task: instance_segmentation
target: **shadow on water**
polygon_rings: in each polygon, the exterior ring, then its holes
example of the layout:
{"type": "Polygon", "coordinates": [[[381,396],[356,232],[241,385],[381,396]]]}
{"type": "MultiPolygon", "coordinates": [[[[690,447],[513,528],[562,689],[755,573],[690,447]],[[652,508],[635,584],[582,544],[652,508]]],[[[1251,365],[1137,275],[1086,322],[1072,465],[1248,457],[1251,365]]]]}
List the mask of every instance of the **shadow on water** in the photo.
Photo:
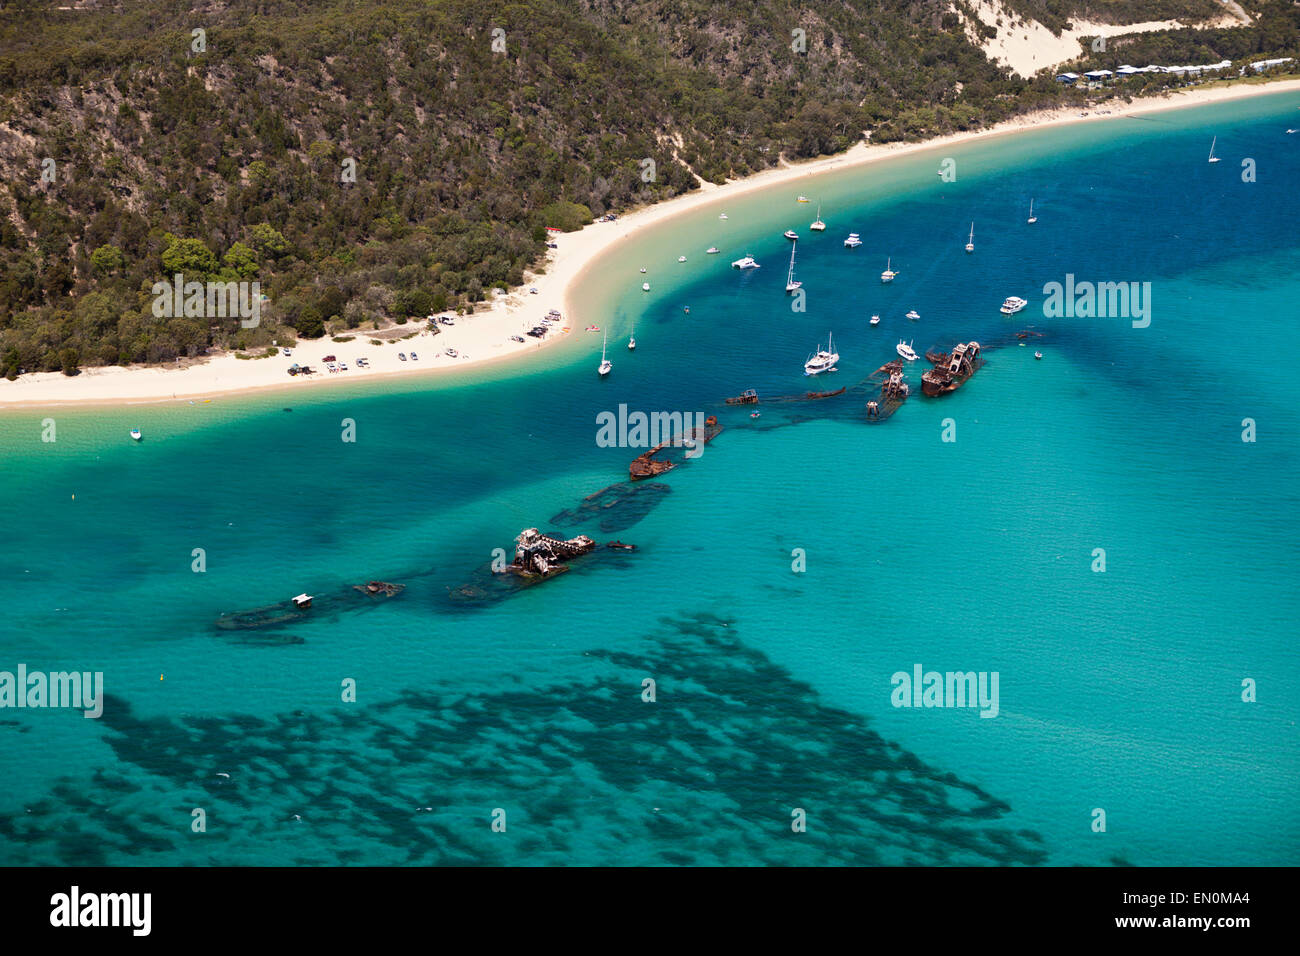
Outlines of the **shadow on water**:
{"type": "Polygon", "coordinates": [[[813,689],[740,640],[731,620],[707,612],[668,617],[632,650],[594,649],[569,680],[529,688],[518,676],[507,690],[411,689],[386,702],[280,714],[270,719],[242,715],[137,717],[123,698],[107,697],[101,724],[117,762],[77,782],[64,779],[39,803],[0,814],[0,862],[11,864],[560,864],[977,864],[1044,864],[1050,857],[1038,833],[1010,825],[1010,805],[952,771],[933,766],[872,730],[868,718],[822,703],[813,689]],[[205,807],[210,829],[201,839],[188,831],[192,807],[205,807]],[[494,807],[507,810],[508,835],[491,832],[494,807]],[[792,832],[793,809],[807,811],[807,833],[792,832]],[[642,679],[652,674],[658,700],[642,701],[642,679]]]}

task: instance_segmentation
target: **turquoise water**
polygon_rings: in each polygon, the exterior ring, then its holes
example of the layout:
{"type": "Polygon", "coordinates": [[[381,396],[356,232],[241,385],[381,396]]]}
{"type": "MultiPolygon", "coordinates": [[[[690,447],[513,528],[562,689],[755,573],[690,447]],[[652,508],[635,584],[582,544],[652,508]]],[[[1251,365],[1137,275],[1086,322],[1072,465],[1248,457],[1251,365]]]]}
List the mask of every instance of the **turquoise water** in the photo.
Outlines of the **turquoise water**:
{"type": "Polygon", "coordinates": [[[0,670],[103,670],[108,699],[99,721],[70,710],[0,710],[0,864],[228,864],[1296,864],[1300,837],[1296,450],[1300,381],[1279,360],[1300,312],[1300,138],[1295,94],[1009,136],[818,177],[690,213],[612,251],[584,285],[576,325],[609,325],[614,373],[598,380],[599,336],[579,334],[535,364],[475,371],[447,380],[142,408],[16,412],[0,415],[3,617],[0,670]],[[891,357],[900,335],[924,347],[978,338],[989,363],[953,396],[920,397],[920,362],[908,371],[915,395],[885,424],[865,426],[861,392],[817,403],[762,404],[760,419],[720,401],[751,386],[767,397],[803,393],[802,360],[833,330],[841,362],[816,388],[855,384],[891,357]],[[571,527],[550,519],[624,477],[634,449],[597,447],[595,415],[623,403],[633,410],[717,413],[726,430],[702,455],[638,496],[644,517],[616,509],[571,527]],[[637,553],[582,558],[569,575],[486,606],[458,606],[447,597],[531,525],[637,543],[637,553]],[[893,708],[891,674],[924,669],[999,672],[1000,715],[982,720],[972,708],[893,708]],[[1043,285],[1077,279],[1151,282],[1152,320],[1044,317],[1043,285]],[[308,619],[266,633],[217,630],[218,615],[280,602],[304,589],[327,598],[308,619]],[[349,584],[377,577],[409,584],[395,601],[331,608],[349,584]],[[796,269],[808,293],[802,313],[783,294],[790,226],[802,232],[796,269]],[[826,233],[807,233],[816,207],[793,202],[799,192],[821,201],[826,233]],[[996,309],[1012,293],[1032,303],[1012,320],[996,309]],[[748,252],[764,267],[744,276],[728,264],[748,252]],[[891,287],[877,280],[888,255],[901,275],[891,287]],[[1021,349],[1013,333],[1031,325],[1045,334],[1021,349]],[[955,183],[934,175],[942,158],[956,160],[955,183]],[[807,833],[791,832],[793,808],[807,811],[807,833]],[[41,442],[43,418],[54,418],[57,441],[41,442]],[[193,809],[205,810],[207,832],[191,832],[193,809]],[[1256,681],[1258,702],[1241,701],[1244,679],[1256,681]],[[1256,421],[1257,442],[1241,441],[1244,418],[1256,421]],[[641,700],[645,677],[657,680],[655,703],[641,700]],[[1106,833],[1092,832],[1094,808],[1106,810],[1106,833]],[[1257,181],[1241,181],[1244,157],[1255,160],[1257,181]],[[345,418],[356,421],[356,443],[340,440],[345,418]],[[1213,134],[1223,163],[1204,162],[1213,134]],[[962,251],[973,219],[976,253],[962,251]],[[638,351],[623,347],[634,320],[638,351]]]}

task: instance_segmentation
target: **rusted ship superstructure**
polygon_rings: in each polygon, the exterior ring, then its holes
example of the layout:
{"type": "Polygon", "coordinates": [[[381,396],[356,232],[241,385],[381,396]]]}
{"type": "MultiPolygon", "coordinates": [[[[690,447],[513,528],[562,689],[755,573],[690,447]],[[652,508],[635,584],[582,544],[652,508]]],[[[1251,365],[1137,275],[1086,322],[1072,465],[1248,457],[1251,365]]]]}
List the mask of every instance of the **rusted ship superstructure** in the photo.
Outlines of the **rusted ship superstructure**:
{"type": "Polygon", "coordinates": [[[681,462],[655,457],[667,448],[683,448],[683,459],[690,459],[698,456],[701,447],[714,439],[722,430],[716,416],[711,415],[706,418],[703,426],[699,428],[689,428],[685,432],[657,445],[633,460],[629,466],[629,476],[631,481],[637,481],[660,475],[676,467],[681,462]]]}
{"type": "Polygon", "coordinates": [[[596,547],[596,542],[585,535],[579,535],[571,539],[561,539],[541,533],[536,527],[523,530],[516,538],[515,560],[498,573],[510,573],[526,578],[546,578],[569,570],[566,561],[591,551],[596,547]]]}
{"type": "Polygon", "coordinates": [[[910,393],[910,388],[904,376],[904,363],[901,358],[887,363],[879,368],[869,377],[869,381],[878,381],[880,385],[880,399],[867,402],[866,407],[867,422],[872,424],[881,422],[890,417],[904,402],[910,393]]]}
{"type": "Polygon", "coordinates": [[[979,343],[973,341],[956,345],[950,353],[933,350],[927,351],[926,357],[935,367],[922,374],[922,392],[927,396],[934,397],[954,391],[984,364],[979,343]]]}

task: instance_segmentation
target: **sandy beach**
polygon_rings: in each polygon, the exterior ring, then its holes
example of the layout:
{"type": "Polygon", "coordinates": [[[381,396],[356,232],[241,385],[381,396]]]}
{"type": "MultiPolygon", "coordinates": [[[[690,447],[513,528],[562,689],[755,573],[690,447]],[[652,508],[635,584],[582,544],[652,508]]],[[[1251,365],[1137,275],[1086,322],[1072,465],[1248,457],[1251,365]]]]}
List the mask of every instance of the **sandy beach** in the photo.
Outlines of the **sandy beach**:
{"type": "MultiPolygon", "coordinates": [[[[256,393],[271,389],[318,390],[342,382],[445,373],[479,364],[538,354],[601,318],[582,315],[574,294],[587,270],[619,242],[681,213],[832,170],[840,170],[886,159],[1035,128],[1129,116],[1259,95],[1300,91],[1300,79],[1192,89],[1081,112],[1078,108],[1057,109],[1026,115],[985,130],[950,135],[915,144],[857,145],[842,154],[774,168],[722,186],[705,183],[699,190],[555,238],[558,248],[550,251],[544,274],[526,276],[525,285],[470,316],[457,317],[436,336],[426,331],[381,345],[370,344],[375,334],[354,330],[352,341],[300,340],[289,357],[241,359],[229,353],[180,365],[88,368],[72,378],[56,372],[22,375],[14,383],[0,379],[0,408],[37,408],[73,404],[126,405],[256,393]],[[541,342],[524,334],[551,309],[559,309],[564,317],[541,342]],[[287,369],[294,363],[311,366],[317,373],[309,378],[288,376],[287,369]],[[348,371],[326,372],[324,357],[333,354],[348,365],[348,371]],[[357,368],[356,358],[366,356],[370,368],[357,368]],[[448,348],[458,352],[457,359],[446,355],[448,348]],[[524,337],[524,343],[511,341],[511,335],[524,337]]],[[[408,327],[424,330],[424,321],[408,327]]]]}

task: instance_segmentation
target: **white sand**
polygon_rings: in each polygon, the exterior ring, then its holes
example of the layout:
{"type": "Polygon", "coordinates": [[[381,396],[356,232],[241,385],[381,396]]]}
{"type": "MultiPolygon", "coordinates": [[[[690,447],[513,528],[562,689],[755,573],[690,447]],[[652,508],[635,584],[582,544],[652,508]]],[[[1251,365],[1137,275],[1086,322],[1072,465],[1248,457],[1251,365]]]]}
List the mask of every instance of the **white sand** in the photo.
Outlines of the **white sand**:
{"type": "Polygon", "coordinates": [[[1040,127],[1160,111],[1268,93],[1300,91],[1300,79],[1183,90],[1082,113],[1076,109],[1057,109],[1026,115],[983,131],[954,134],[917,144],[857,145],[843,154],[776,168],[718,187],[699,190],[626,214],[613,223],[593,223],[580,231],[556,236],[558,249],[550,252],[546,274],[527,278],[525,286],[495,303],[491,309],[455,320],[456,324],[435,337],[426,333],[392,344],[372,347],[363,331],[351,342],[303,341],[294,347],[292,358],[240,360],[229,353],[181,367],[88,368],[74,378],[57,373],[27,374],[12,382],[0,379],[0,409],[88,403],[129,404],[252,392],[275,388],[320,389],[334,383],[402,375],[437,374],[479,363],[530,354],[569,337],[558,330],[568,326],[571,336],[596,319],[584,318],[573,305],[583,273],[617,243],[675,215],[831,170],[838,170],[926,150],[941,150],[958,143],[1040,127]],[[543,343],[526,336],[523,345],[509,341],[510,335],[521,335],[551,308],[560,308],[564,318],[543,343]],[[333,353],[350,366],[348,372],[326,373],[321,357],[333,353]],[[294,361],[318,369],[312,379],[290,378],[286,370],[294,361]],[[400,362],[397,352],[418,352],[419,362],[400,362]],[[356,369],[355,358],[368,356],[372,369],[356,369]],[[443,354],[449,346],[462,355],[454,360],[443,354]],[[540,291],[529,295],[529,285],[540,291]]]}
{"type": "Polygon", "coordinates": [[[1020,20],[995,0],[971,0],[971,5],[981,23],[997,28],[997,35],[990,40],[980,36],[971,22],[954,5],[953,9],[963,21],[970,41],[980,46],[988,57],[1005,65],[1021,76],[1028,77],[1040,70],[1073,60],[1081,55],[1080,39],[1084,38],[1113,37],[1187,27],[1204,28],[1239,25],[1250,20],[1238,6],[1226,7],[1222,16],[1209,21],[1187,24],[1174,20],[1144,22],[1128,24],[1105,24],[1076,19],[1071,21],[1071,28],[1057,36],[1039,22],[1031,19],[1020,20]]]}

